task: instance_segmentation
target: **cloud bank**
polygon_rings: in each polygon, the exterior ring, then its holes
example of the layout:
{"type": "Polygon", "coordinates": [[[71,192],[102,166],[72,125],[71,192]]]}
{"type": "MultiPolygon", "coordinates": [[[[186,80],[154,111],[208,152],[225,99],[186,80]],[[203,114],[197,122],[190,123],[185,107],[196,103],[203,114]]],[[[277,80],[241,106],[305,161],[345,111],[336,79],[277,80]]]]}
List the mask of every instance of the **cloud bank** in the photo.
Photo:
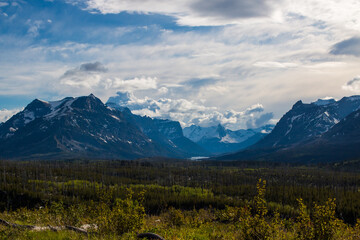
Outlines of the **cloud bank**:
{"type": "Polygon", "coordinates": [[[134,94],[127,92],[118,92],[117,95],[109,98],[108,103],[114,103],[123,107],[128,107],[135,114],[156,118],[169,119],[180,122],[183,127],[190,126],[193,124],[205,127],[213,126],[219,124],[219,123],[233,130],[252,128],[262,126],[268,123],[273,117],[273,113],[268,113],[262,114],[264,107],[260,104],[253,105],[243,111],[225,110],[223,111],[219,110],[215,107],[207,107],[201,103],[184,99],[177,99],[161,98],[157,100],[148,97],[142,98],[137,98],[134,94]]]}
{"type": "Polygon", "coordinates": [[[68,70],[62,75],[60,83],[63,87],[70,87],[76,91],[90,90],[96,94],[99,93],[104,97],[117,91],[116,96],[110,97],[108,101],[131,109],[134,114],[156,118],[167,119],[178,121],[185,127],[193,124],[201,126],[213,126],[219,123],[233,130],[258,127],[266,124],[274,118],[272,113],[264,113],[264,107],[260,104],[255,104],[247,108],[243,111],[227,110],[220,110],[216,107],[212,107],[208,104],[204,104],[204,100],[200,99],[177,98],[176,95],[186,96],[199,95],[202,90],[208,92],[214,90],[218,92],[220,87],[216,87],[216,83],[221,85],[221,80],[214,78],[195,78],[180,82],[179,84],[159,84],[157,77],[145,77],[128,79],[124,80],[115,76],[100,62],[94,63],[86,63],[82,64],[78,67],[68,70]],[[162,96],[157,99],[153,98],[147,96],[148,93],[162,96]],[[135,93],[143,92],[145,96],[138,98],[135,93]]]}

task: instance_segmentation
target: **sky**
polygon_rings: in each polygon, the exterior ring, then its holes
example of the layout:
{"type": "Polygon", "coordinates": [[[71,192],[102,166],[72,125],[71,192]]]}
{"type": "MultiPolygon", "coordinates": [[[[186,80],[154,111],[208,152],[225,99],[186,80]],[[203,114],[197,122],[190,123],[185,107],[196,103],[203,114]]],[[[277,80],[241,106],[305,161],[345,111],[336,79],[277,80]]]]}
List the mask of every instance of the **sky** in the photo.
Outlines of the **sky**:
{"type": "Polygon", "coordinates": [[[105,103],[110,98],[128,106],[136,114],[178,120],[184,127],[190,125],[211,126],[220,123],[231,129],[251,128],[277,122],[296,101],[311,102],[321,98],[332,97],[336,99],[360,93],[360,1],[352,0],[203,0],[0,0],[0,122],[5,121],[35,98],[52,101],[69,96],[83,96],[92,93],[105,103]]]}

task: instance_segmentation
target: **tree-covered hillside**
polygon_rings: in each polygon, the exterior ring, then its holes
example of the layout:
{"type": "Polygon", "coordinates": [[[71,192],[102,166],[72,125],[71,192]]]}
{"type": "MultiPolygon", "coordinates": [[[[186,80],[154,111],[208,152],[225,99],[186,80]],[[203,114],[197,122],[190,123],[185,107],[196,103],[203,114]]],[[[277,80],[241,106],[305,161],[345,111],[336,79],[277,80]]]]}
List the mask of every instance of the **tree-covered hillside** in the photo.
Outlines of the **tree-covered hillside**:
{"type": "MultiPolygon", "coordinates": [[[[360,175],[352,170],[359,162],[345,162],[340,164],[316,166],[292,166],[275,163],[249,162],[235,162],[169,161],[165,159],[147,159],[136,161],[34,161],[24,162],[2,161],[0,167],[0,206],[2,213],[0,218],[11,223],[39,226],[72,226],[79,227],[90,226],[91,237],[104,238],[135,239],[138,232],[155,232],[169,239],[319,239],[320,234],[327,235],[323,239],[357,239],[350,237],[359,233],[357,221],[360,215],[360,175]],[[331,230],[326,229],[321,233],[319,229],[331,226],[331,230]],[[266,183],[258,179],[266,179],[266,183]]],[[[4,225],[0,227],[1,237],[13,239],[57,238],[62,239],[84,238],[83,234],[65,230],[54,232],[50,230],[37,232],[33,230],[9,227],[4,225]]]]}

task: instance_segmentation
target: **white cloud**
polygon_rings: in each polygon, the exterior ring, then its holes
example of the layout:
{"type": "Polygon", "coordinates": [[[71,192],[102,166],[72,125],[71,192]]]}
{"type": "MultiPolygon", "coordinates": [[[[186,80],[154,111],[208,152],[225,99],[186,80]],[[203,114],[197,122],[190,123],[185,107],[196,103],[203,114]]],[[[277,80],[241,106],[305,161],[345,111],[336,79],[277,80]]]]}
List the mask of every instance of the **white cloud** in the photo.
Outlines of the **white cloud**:
{"type": "Polygon", "coordinates": [[[96,73],[76,73],[76,74],[69,76],[61,78],[60,84],[67,85],[72,87],[85,88],[96,91],[99,90],[109,90],[113,92],[118,90],[122,90],[133,91],[138,90],[157,89],[157,78],[145,77],[139,77],[141,78],[136,77],[132,79],[128,79],[126,80],[114,77],[113,78],[109,77],[96,73]]]}
{"type": "Polygon", "coordinates": [[[64,85],[69,85],[67,86],[82,88],[84,87],[89,89],[93,88],[98,87],[101,82],[102,78],[100,74],[92,74],[84,73],[86,74],[81,73],[81,74],[72,75],[72,76],[61,79],[60,83],[64,85]]]}
{"type": "Polygon", "coordinates": [[[0,124],[1,122],[5,122],[9,119],[14,115],[22,110],[23,109],[14,109],[10,110],[4,109],[0,109],[0,124]]]}
{"type": "Polygon", "coordinates": [[[0,2],[0,7],[8,6],[9,4],[6,2],[0,2]]]}
{"type": "Polygon", "coordinates": [[[27,23],[29,26],[28,31],[28,35],[32,37],[37,37],[39,35],[39,31],[43,26],[44,22],[40,20],[36,20],[34,21],[30,19],[27,22],[27,23]]]}
{"type": "MultiPolygon", "coordinates": [[[[103,98],[107,97],[112,94],[119,90],[126,91],[146,90],[153,89],[157,89],[157,77],[137,77],[129,79],[124,79],[117,77],[115,77],[113,73],[109,73],[107,68],[102,63],[98,62],[92,63],[84,63],[77,67],[66,71],[60,78],[60,84],[58,87],[64,94],[69,91],[77,94],[84,94],[86,95],[89,91],[103,98]]],[[[164,88],[160,90],[164,93],[164,88]]]]}
{"type": "Polygon", "coordinates": [[[164,94],[168,93],[169,89],[166,87],[163,87],[159,88],[158,92],[159,90],[159,93],[164,94]]]}
{"type": "Polygon", "coordinates": [[[119,90],[119,89],[131,91],[138,90],[156,89],[157,87],[157,79],[155,76],[154,78],[150,77],[139,77],[141,78],[136,77],[136,78],[125,80],[117,78],[113,79],[107,79],[108,83],[110,83],[111,84],[107,87],[115,90],[119,90]]]}
{"type": "Polygon", "coordinates": [[[341,87],[345,90],[352,91],[350,92],[360,93],[360,76],[358,76],[349,81],[341,87]]]}
{"type": "Polygon", "coordinates": [[[267,62],[257,62],[253,64],[255,67],[270,68],[286,68],[295,67],[298,65],[295,63],[287,63],[273,62],[269,61],[267,62]]]}
{"type": "Polygon", "coordinates": [[[360,28],[360,21],[357,21],[358,17],[360,13],[360,2],[358,1],[346,0],[342,1],[332,0],[303,0],[305,1],[288,0],[285,7],[285,11],[299,14],[301,16],[306,16],[310,18],[320,20],[327,24],[332,24],[345,27],[346,28],[357,30],[360,28]]]}

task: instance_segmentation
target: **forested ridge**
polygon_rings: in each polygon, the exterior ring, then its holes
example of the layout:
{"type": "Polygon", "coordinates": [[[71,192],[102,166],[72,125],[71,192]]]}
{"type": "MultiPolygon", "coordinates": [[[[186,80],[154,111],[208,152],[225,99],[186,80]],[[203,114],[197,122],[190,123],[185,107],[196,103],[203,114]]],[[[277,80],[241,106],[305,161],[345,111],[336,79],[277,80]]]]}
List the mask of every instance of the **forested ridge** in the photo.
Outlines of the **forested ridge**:
{"type": "MultiPolygon", "coordinates": [[[[172,239],[225,239],[225,235],[219,229],[233,228],[234,236],[247,235],[244,226],[236,226],[247,222],[243,217],[253,218],[270,230],[275,226],[273,221],[282,222],[284,234],[296,234],[295,225],[302,221],[313,221],[327,213],[333,211],[331,218],[342,223],[341,231],[356,231],[357,220],[360,216],[360,175],[356,168],[358,161],[307,166],[259,162],[184,161],[164,159],[145,159],[134,161],[92,161],[86,160],[52,161],[0,161],[0,209],[3,213],[1,219],[28,224],[33,223],[54,225],[69,224],[77,226],[99,222],[100,213],[104,214],[102,222],[124,216],[130,216],[127,221],[134,224],[126,228],[125,223],[113,222],[107,226],[96,225],[103,236],[114,234],[119,238],[126,236],[136,236],[135,232],[150,231],[160,233],[172,239]],[[213,238],[210,233],[196,233],[197,229],[208,228],[210,223],[215,225],[210,229],[215,229],[220,238],[213,238]],[[195,235],[208,236],[203,238],[187,237],[181,235],[184,228],[193,230],[195,235]],[[264,211],[256,218],[259,208],[257,201],[263,202],[264,211]],[[175,225],[176,230],[169,234],[170,225],[175,225]],[[199,222],[192,226],[195,217],[199,222]],[[266,184],[258,179],[266,179],[266,184]],[[258,192],[262,186],[264,192],[258,192]],[[309,220],[304,216],[309,213],[309,220]],[[118,226],[113,229],[110,225],[118,226]]],[[[4,238],[9,232],[8,227],[2,227],[1,233],[4,238]]],[[[247,226],[251,233],[257,226],[247,226]]],[[[313,222],[308,227],[313,227],[317,224],[313,222]]],[[[21,231],[16,237],[25,233],[21,231]]],[[[262,239],[250,237],[246,239],[262,239]]]]}

